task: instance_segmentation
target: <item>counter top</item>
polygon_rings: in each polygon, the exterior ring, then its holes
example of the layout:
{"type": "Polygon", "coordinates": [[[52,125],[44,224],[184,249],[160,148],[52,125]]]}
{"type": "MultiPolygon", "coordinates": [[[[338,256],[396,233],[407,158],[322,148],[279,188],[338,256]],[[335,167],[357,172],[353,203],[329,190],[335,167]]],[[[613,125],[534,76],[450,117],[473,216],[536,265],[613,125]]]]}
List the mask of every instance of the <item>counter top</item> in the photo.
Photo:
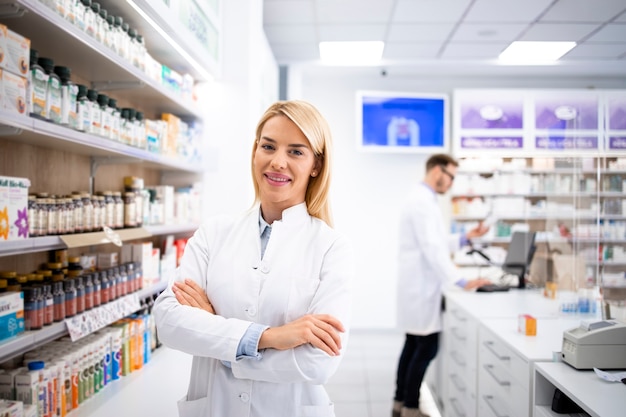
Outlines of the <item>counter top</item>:
{"type": "Polygon", "coordinates": [[[585,371],[577,370],[564,363],[546,363],[535,363],[535,370],[542,375],[551,383],[572,399],[588,413],[594,417],[623,417],[626,409],[626,385],[621,383],[607,382],[597,377],[593,371],[585,371]]]}

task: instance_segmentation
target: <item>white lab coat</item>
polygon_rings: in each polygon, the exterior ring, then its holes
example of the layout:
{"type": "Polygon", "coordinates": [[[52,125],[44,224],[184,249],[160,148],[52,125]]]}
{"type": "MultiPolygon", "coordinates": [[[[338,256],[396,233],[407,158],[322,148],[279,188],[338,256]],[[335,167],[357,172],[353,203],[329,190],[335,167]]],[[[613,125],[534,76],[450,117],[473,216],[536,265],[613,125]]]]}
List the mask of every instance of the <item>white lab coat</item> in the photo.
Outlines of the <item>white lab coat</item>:
{"type": "Polygon", "coordinates": [[[460,277],[450,258],[451,251],[458,247],[459,236],[450,234],[446,229],[443,215],[433,191],[422,182],[409,193],[407,200],[400,213],[398,252],[398,271],[397,292],[398,324],[406,333],[414,335],[428,335],[442,330],[441,313],[442,296],[444,289],[452,286],[460,277]]]}
{"type": "MultiPolygon", "coordinates": [[[[171,282],[155,303],[154,310],[159,337],[166,346],[194,355],[189,386],[186,397],[179,401],[179,415],[186,417],[334,417],[333,405],[322,385],[332,376],[338,367],[342,356],[332,357],[309,344],[283,351],[272,349],[263,350],[261,360],[246,358],[235,360],[237,347],[249,324],[254,322],[271,326],[279,326],[311,313],[332,314],[349,329],[351,306],[351,283],[354,273],[353,253],[346,240],[322,221],[309,215],[304,203],[283,211],[282,220],[273,222],[271,236],[264,257],[260,258],[259,206],[239,219],[214,219],[203,225],[188,242],[175,279],[191,278],[205,288],[218,315],[213,315],[201,309],[180,305],[171,291],[171,282]],[[230,361],[232,368],[225,366],[221,361],[230,361]]],[[[347,345],[347,330],[342,336],[343,351],[347,345]]]]}

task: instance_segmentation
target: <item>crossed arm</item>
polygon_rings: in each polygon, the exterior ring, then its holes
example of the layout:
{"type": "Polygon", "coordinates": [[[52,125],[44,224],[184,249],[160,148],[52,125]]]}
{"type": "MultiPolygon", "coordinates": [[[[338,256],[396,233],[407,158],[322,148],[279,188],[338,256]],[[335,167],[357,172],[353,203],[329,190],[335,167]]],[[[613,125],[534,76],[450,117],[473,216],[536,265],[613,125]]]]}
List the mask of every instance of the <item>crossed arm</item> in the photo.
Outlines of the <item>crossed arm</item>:
{"type": "MultiPolygon", "coordinates": [[[[258,349],[265,349],[271,348],[279,350],[291,349],[305,344],[309,344],[324,351],[331,356],[338,356],[342,347],[340,333],[345,331],[343,324],[333,316],[325,314],[309,314],[278,327],[271,327],[263,332],[259,341],[258,349]]],[[[202,309],[212,314],[217,314],[206,293],[197,283],[189,279],[185,279],[184,282],[175,282],[172,288],[177,300],[180,304],[202,309]]]]}

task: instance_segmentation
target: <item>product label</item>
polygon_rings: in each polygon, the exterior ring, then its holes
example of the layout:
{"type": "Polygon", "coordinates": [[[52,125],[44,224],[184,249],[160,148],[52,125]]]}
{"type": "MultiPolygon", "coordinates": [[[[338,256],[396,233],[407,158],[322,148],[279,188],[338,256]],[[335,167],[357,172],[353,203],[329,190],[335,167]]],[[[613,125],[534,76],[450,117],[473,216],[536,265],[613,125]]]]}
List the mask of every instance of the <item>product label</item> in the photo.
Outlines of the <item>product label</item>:
{"type": "Polygon", "coordinates": [[[32,105],[31,113],[46,118],[47,89],[48,83],[48,76],[41,69],[35,68],[31,70],[32,78],[32,83],[30,84],[31,90],[30,94],[31,96],[31,107],[32,105]]]}

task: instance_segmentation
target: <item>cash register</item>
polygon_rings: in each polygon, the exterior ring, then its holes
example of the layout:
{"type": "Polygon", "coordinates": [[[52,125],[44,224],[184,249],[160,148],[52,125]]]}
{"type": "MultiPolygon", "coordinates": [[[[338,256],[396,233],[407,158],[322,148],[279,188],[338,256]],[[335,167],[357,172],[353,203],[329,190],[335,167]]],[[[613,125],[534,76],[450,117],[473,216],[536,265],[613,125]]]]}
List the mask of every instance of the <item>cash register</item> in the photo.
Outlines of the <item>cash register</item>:
{"type": "Polygon", "coordinates": [[[583,321],[579,327],[567,330],[563,333],[562,360],[577,369],[590,369],[594,368],[607,369],[626,369],[626,325],[615,320],[600,320],[596,321],[583,321]]]}

